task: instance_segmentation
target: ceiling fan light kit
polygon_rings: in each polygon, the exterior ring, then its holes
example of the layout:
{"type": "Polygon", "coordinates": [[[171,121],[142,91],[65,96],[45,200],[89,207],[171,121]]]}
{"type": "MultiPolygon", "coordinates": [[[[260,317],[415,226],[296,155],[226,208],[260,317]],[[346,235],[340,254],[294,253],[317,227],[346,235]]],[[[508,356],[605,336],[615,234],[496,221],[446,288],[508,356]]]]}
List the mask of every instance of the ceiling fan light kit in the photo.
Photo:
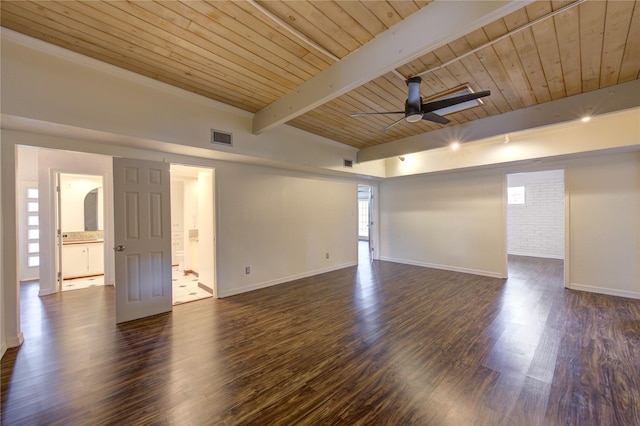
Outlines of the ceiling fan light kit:
{"type": "Polygon", "coordinates": [[[402,121],[406,121],[412,123],[424,120],[446,125],[451,121],[442,115],[449,114],[483,104],[479,99],[490,95],[490,91],[473,92],[468,85],[453,89],[445,93],[432,98],[424,103],[420,93],[420,85],[423,79],[417,75],[406,80],[408,93],[404,111],[393,111],[350,114],[353,117],[371,115],[404,114],[404,116],[382,129],[383,132],[393,127],[402,121]],[[461,106],[460,108],[452,109],[457,106],[461,106]]]}
{"type": "Polygon", "coordinates": [[[406,118],[406,121],[409,122],[417,122],[423,119],[423,114],[421,113],[415,113],[410,115],[409,114],[406,118]]]}

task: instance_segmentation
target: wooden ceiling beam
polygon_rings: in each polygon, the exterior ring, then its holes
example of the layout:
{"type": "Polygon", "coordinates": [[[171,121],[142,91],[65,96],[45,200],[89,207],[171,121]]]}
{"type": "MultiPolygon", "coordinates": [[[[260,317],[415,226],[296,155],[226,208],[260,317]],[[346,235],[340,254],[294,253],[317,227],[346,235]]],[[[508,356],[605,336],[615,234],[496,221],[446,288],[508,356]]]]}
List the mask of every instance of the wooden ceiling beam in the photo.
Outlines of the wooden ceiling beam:
{"type": "Polygon", "coordinates": [[[512,0],[508,1],[435,1],[411,15],[400,23],[386,31],[343,59],[253,115],[253,133],[258,134],[291,120],[298,116],[429,52],[529,4],[534,0],[512,0]]]}

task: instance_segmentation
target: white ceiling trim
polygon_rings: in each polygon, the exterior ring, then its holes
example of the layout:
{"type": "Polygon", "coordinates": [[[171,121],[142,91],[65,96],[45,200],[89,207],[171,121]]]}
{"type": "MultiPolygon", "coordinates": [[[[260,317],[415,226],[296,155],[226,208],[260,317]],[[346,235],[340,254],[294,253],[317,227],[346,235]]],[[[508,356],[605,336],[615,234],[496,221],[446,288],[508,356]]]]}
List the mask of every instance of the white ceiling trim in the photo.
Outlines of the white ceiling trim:
{"type": "Polygon", "coordinates": [[[368,43],[255,114],[253,120],[253,133],[257,134],[291,120],[343,94],[425,54],[523,7],[534,0],[486,1],[456,1],[436,0],[372,40],[368,43]]]}

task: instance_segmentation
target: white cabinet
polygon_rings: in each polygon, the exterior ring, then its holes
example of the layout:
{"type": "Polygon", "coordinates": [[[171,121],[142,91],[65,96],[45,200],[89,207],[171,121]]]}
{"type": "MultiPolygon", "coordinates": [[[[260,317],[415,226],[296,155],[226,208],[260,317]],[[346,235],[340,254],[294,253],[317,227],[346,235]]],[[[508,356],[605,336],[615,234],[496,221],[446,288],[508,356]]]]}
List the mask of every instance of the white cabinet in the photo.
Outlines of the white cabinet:
{"type": "Polygon", "coordinates": [[[184,181],[172,175],[171,182],[171,251],[172,265],[178,265],[180,261],[175,253],[184,251],[184,228],[183,224],[184,220],[184,181]]]}
{"type": "Polygon", "coordinates": [[[104,243],[99,242],[97,243],[85,243],[81,244],[75,243],[62,245],[62,273],[63,279],[104,274],[104,243]]]}
{"type": "Polygon", "coordinates": [[[172,265],[178,265],[179,261],[175,253],[179,251],[184,251],[184,231],[173,231],[171,235],[171,245],[172,265]]]}
{"type": "Polygon", "coordinates": [[[71,244],[62,246],[62,275],[63,279],[83,276],[87,275],[88,267],[88,256],[86,244],[71,244]]]}
{"type": "Polygon", "coordinates": [[[87,244],[88,248],[88,275],[99,275],[104,273],[104,243],[95,243],[93,244],[87,244]]]}

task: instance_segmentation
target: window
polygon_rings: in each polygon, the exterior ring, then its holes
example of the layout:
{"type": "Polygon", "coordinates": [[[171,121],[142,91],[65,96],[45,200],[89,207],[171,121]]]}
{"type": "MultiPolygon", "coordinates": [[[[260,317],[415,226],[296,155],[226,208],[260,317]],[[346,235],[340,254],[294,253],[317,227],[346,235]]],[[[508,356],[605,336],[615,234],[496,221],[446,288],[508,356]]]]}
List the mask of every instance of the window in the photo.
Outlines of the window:
{"type": "Polygon", "coordinates": [[[28,268],[35,268],[39,267],[39,218],[38,214],[39,208],[39,194],[37,188],[29,187],[26,190],[27,223],[26,233],[27,239],[26,251],[27,265],[28,268]]]}
{"type": "Polygon", "coordinates": [[[508,187],[507,201],[509,205],[516,205],[520,204],[521,205],[525,204],[525,186],[519,186],[517,187],[508,187]]]}

